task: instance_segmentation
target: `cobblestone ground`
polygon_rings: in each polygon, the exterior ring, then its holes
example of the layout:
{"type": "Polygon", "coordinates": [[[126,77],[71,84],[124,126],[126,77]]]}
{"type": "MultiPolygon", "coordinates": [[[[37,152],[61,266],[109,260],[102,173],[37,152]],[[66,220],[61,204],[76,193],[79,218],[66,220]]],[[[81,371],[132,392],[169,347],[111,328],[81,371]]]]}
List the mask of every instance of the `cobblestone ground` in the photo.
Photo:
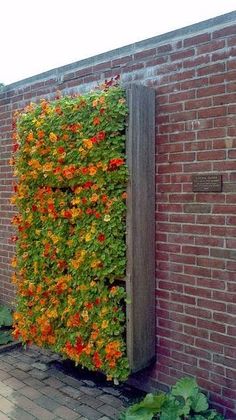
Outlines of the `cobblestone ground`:
{"type": "Polygon", "coordinates": [[[60,419],[73,420],[77,419],[84,420],[99,420],[118,419],[120,414],[128,404],[129,398],[123,394],[119,387],[108,386],[104,385],[100,386],[90,379],[78,379],[71,376],[64,371],[59,369],[55,365],[55,360],[59,358],[46,351],[40,351],[36,346],[26,350],[19,348],[0,354],[0,420],[10,419],[25,420],[31,420],[36,419],[45,420],[60,419]]]}

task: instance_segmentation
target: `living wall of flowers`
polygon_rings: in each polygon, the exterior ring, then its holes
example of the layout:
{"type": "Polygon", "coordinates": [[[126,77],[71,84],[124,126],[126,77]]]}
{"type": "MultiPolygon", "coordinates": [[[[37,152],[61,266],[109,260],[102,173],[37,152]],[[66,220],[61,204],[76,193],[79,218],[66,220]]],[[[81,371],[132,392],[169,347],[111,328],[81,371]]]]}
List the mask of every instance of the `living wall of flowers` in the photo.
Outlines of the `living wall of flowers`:
{"type": "Polygon", "coordinates": [[[116,284],[115,280],[124,278],[126,265],[125,224],[127,171],[125,163],[125,127],[127,112],[124,89],[109,82],[102,89],[83,95],[59,97],[51,101],[43,100],[38,104],[32,104],[16,116],[16,129],[14,135],[14,156],[12,161],[18,182],[11,202],[17,206],[19,212],[12,220],[18,231],[13,238],[17,252],[12,264],[15,269],[13,280],[17,288],[17,309],[14,316],[15,322],[14,336],[27,344],[34,343],[51,349],[87,368],[104,372],[108,378],[126,379],[129,370],[125,346],[125,316],[124,312],[125,288],[116,284]]]}

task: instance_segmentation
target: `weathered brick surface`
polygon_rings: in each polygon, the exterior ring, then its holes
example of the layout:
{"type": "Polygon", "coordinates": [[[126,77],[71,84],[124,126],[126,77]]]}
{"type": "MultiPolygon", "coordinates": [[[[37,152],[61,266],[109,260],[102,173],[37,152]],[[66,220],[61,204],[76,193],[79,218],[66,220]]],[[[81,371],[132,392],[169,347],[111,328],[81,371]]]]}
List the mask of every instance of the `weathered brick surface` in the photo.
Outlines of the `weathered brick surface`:
{"type": "MultiPolygon", "coordinates": [[[[236,15],[234,11],[227,17],[222,17],[204,24],[194,25],[189,30],[182,30],[93,58],[8,86],[0,94],[0,153],[1,159],[0,180],[1,184],[0,201],[0,301],[11,303],[14,297],[13,287],[10,283],[11,269],[10,261],[15,251],[10,239],[12,230],[10,220],[15,211],[8,203],[13,183],[12,173],[8,163],[11,151],[12,112],[42,97],[53,97],[57,89],[67,93],[87,91],[105,79],[120,73],[122,84],[140,83],[153,87],[156,92],[156,169],[157,195],[156,218],[157,338],[157,362],[148,378],[153,387],[171,385],[179,377],[188,374],[197,376],[201,385],[209,394],[212,401],[232,418],[236,413],[235,395],[233,391],[236,382],[235,347],[235,323],[236,305],[235,290],[236,253],[235,248],[236,224],[236,162],[236,128],[236,44],[235,29],[236,15]],[[192,193],[191,177],[194,173],[222,173],[223,181],[223,193],[192,193]]],[[[25,384],[37,384],[37,379],[31,377],[25,384]]]]}

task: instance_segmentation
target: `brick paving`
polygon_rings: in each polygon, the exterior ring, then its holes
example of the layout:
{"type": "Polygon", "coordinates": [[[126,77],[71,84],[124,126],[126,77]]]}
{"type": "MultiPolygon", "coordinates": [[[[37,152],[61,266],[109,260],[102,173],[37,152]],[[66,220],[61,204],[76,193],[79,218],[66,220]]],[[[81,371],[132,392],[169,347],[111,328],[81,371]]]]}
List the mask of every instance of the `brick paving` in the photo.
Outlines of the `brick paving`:
{"type": "Polygon", "coordinates": [[[57,420],[61,419],[72,420],[101,420],[118,419],[120,414],[127,406],[130,400],[128,396],[123,393],[120,387],[113,387],[105,384],[99,385],[90,378],[85,378],[83,374],[80,378],[75,378],[62,369],[58,369],[61,363],[57,356],[47,351],[33,347],[28,349],[16,348],[4,353],[0,353],[0,420],[10,419],[23,420],[32,420],[36,419],[45,420],[57,420]]]}

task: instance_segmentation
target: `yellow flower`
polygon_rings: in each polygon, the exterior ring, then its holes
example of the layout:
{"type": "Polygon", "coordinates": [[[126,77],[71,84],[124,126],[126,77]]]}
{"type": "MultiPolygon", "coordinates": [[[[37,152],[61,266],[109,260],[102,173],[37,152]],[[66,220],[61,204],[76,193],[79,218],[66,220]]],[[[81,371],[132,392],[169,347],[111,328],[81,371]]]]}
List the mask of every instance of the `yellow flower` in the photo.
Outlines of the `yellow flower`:
{"type": "Polygon", "coordinates": [[[74,191],[76,195],[77,194],[80,194],[82,190],[82,187],[76,187],[74,191]]]}
{"type": "Polygon", "coordinates": [[[81,216],[82,211],[80,210],[82,209],[74,207],[71,209],[72,217],[75,218],[81,216]]]}
{"type": "Polygon", "coordinates": [[[56,142],[57,140],[57,135],[55,133],[51,132],[49,136],[49,138],[52,142],[56,142]]]}
{"type": "Polygon", "coordinates": [[[86,156],[87,152],[82,146],[81,148],[80,146],[79,151],[82,156],[86,156]]]}
{"type": "Polygon", "coordinates": [[[108,327],[108,321],[106,320],[105,319],[102,323],[102,327],[101,325],[102,329],[104,329],[108,327]]]}
{"type": "Polygon", "coordinates": [[[81,315],[83,318],[86,323],[89,319],[88,312],[87,310],[83,310],[81,314],[81,315]]]}
{"type": "Polygon", "coordinates": [[[96,286],[96,282],[95,281],[91,281],[90,284],[91,288],[92,287],[96,286]]]}
{"type": "Polygon", "coordinates": [[[92,194],[92,195],[90,199],[91,202],[97,202],[99,198],[98,194],[92,194]]]}
{"type": "Polygon", "coordinates": [[[29,167],[30,166],[34,169],[40,170],[41,169],[41,165],[39,161],[36,159],[31,159],[28,163],[29,167]]]}
{"type": "Polygon", "coordinates": [[[17,265],[17,261],[16,257],[13,257],[11,264],[14,269],[17,265]]]}
{"type": "Polygon", "coordinates": [[[74,306],[76,301],[76,299],[74,298],[71,297],[73,296],[68,296],[67,303],[68,301],[68,306],[74,306]]]}
{"type": "Polygon", "coordinates": [[[53,165],[53,163],[52,162],[48,162],[44,164],[43,167],[43,172],[47,172],[52,171],[53,165]]]}
{"type": "Polygon", "coordinates": [[[96,98],[94,101],[93,99],[92,105],[93,107],[97,107],[97,106],[99,102],[98,98],[97,100],[96,98]]]}
{"type": "Polygon", "coordinates": [[[75,198],[70,202],[74,205],[80,204],[81,200],[79,197],[77,197],[75,198]]]}
{"type": "Polygon", "coordinates": [[[54,308],[55,309],[48,310],[47,313],[48,318],[57,318],[58,316],[57,310],[54,308]]]}
{"type": "Polygon", "coordinates": [[[105,223],[106,222],[110,221],[111,218],[110,215],[105,215],[104,218],[105,223]]]}
{"type": "Polygon", "coordinates": [[[36,260],[33,264],[34,268],[34,274],[37,274],[38,272],[38,263],[36,260]]]}
{"type": "Polygon", "coordinates": [[[100,260],[93,260],[91,264],[92,269],[93,268],[95,268],[99,267],[99,266],[101,262],[100,260]]]}
{"type": "Polygon", "coordinates": [[[85,241],[87,242],[91,240],[91,233],[87,233],[85,236],[85,241]]]}
{"type": "Polygon", "coordinates": [[[86,149],[91,149],[93,146],[93,144],[91,140],[89,139],[84,139],[83,142],[84,147],[88,148],[86,149]]]}
{"type": "Polygon", "coordinates": [[[61,238],[59,236],[55,235],[51,235],[51,238],[54,244],[57,244],[60,240],[61,238]]]}

